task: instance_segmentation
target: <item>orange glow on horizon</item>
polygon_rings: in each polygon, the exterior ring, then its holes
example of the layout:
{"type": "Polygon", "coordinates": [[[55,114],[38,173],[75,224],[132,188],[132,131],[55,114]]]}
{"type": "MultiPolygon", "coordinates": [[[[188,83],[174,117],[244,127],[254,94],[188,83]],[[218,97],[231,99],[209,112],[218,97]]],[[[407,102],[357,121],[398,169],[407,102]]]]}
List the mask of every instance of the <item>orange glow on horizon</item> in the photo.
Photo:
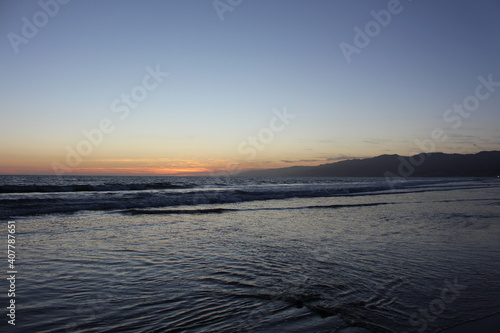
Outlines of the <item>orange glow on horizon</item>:
{"type": "Polygon", "coordinates": [[[107,174],[110,175],[164,175],[181,176],[193,174],[209,174],[211,170],[204,168],[157,168],[153,167],[139,168],[124,168],[117,167],[113,168],[74,168],[70,174],[103,175],[107,174]]]}
{"type": "MultiPolygon", "coordinates": [[[[67,170],[64,174],[67,175],[170,175],[174,176],[195,175],[207,175],[214,171],[207,168],[153,168],[155,167],[147,168],[122,168],[118,167],[110,168],[91,167],[87,168],[72,168],[67,170]]],[[[57,175],[52,168],[0,168],[0,175],[57,175]]]]}
{"type": "MultiPolygon", "coordinates": [[[[53,161],[46,159],[31,162],[29,167],[22,161],[14,161],[3,166],[0,165],[0,175],[115,175],[132,175],[203,176],[237,175],[240,172],[249,170],[288,167],[294,164],[286,163],[282,161],[242,161],[222,159],[204,159],[200,160],[190,159],[126,159],[122,158],[114,159],[109,158],[107,159],[91,160],[83,161],[82,165],[72,168],[62,163],[58,162],[59,167],[54,169],[52,166],[53,161]]],[[[295,165],[317,165],[321,163],[305,163],[301,161],[295,165]]]]}

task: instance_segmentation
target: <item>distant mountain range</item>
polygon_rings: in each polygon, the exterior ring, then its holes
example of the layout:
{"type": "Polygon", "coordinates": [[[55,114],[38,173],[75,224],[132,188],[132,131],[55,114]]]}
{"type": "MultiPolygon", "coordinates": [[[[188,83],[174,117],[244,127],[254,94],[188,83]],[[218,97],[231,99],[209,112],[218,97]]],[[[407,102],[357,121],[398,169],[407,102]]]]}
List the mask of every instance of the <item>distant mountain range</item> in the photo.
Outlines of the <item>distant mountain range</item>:
{"type": "Polygon", "coordinates": [[[237,176],[250,177],[496,177],[500,176],[500,151],[485,151],[474,154],[423,153],[408,157],[397,155],[383,155],[371,158],[346,160],[334,163],[324,164],[317,166],[297,166],[274,169],[254,170],[242,172],[237,176]]]}

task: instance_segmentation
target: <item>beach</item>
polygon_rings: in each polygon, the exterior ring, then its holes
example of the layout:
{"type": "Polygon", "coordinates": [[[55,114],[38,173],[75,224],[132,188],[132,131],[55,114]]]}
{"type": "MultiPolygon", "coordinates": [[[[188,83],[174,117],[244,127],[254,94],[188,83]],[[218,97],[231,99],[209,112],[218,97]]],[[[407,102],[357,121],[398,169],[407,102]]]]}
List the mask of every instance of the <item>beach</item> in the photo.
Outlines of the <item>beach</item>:
{"type": "Polygon", "coordinates": [[[136,1],[2,0],[2,22],[0,125],[0,262],[0,333],[283,333],[500,333],[500,0],[468,1],[259,1],[227,0],[197,1],[136,1]]]}
{"type": "Polygon", "coordinates": [[[14,220],[16,224],[17,260],[16,327],[1,322],[2,331],[57,332],[437,332],[456,333],[484,326],[480,332],[494,332],[500,310],[498,282],[500,274],[500,185],[496,179],[413,179],[395,189],[384,188],[382,179],[301,179],[235,180],[224,182],[220,179],[152,179],[139,187],[137,180],[82,179],[71,182],[88,182],[88,187],[73,187],[45,179],[45,188],[29,188],[27,183],[0,187],[4,223],[14,220]],[[14,209],[14,203],[29,202],[24,208],[14,209]]]}

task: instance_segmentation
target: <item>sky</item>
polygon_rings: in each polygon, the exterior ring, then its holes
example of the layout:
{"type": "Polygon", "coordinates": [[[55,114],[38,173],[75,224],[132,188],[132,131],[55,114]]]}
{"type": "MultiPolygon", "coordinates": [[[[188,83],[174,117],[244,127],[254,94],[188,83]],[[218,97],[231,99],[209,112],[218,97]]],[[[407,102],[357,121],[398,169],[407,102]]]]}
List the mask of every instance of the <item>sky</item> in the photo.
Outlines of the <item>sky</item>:
{"type": "Polygon", "coordinates": [[[324,164],[347,159],[390,154],[410,155],[423,152],[469,153],[500,149],[500,6],[499,0],[466,1],[396,0],[384,1],[362,0],[175,0],[155,1],[3,0],[0,4],[0,174],[209,174],[250,169],[324,164]]]}

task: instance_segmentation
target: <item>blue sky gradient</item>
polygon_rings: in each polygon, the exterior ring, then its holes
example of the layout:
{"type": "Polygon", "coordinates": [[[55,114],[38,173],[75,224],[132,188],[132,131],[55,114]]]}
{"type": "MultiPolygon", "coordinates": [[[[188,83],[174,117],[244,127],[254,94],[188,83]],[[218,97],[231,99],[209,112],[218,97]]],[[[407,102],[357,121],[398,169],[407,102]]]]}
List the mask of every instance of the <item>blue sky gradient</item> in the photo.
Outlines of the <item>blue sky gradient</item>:
{"type": "Polygon", "coordinates": [[[224,169],[231,161],[244,168],[315,165],[345,158],[397,153],[407,155],[420,152],[414,140],[429,140],[434,128],[444,129],[448,139],[436,142],[436,150],[452,153],[467,153],[500,148],[500,86],[496,88],[458,128],[451,128],[452,122],[443,120],[444,112],[474,93],[481,76],[500,83],[500,1],[400,1],[401,12],[392,16],[390,22],[348,63],[339,45],[343,42],[354,45],[355,27],[363,29],[373,18],[371,11],[387,10],[390,1],[283,1],[244,0],[240,2],[220,1],[233,9],[222,14],[222,22],[212,1],[177,0],[169,1],[70,1],[64,5],[55,0],[27,1],[8,0],[0,2],[0,70],[1,76],[0,173],[54,173],[53,162],[64,164],[72,174],[99,173],[148,174],[207,172],[224,169]],[[123,121],[111,108],[113,101],[142,84],[148,66],[170,73],[123,121]],[[296,117],[250,158],[237,151],[239,146],[268,126],[275,112],[285,109],[296,117]],[[75,149],[85,138],[81,131],[97,128],[101,119],[111,119],[115,128],[73,166],[66,162],[69,147],[75,149]],[[46,5],[59,8],[28,42],[13,47],[9,32],[22,37],[23,17],[30,21],[46,5]]]}

